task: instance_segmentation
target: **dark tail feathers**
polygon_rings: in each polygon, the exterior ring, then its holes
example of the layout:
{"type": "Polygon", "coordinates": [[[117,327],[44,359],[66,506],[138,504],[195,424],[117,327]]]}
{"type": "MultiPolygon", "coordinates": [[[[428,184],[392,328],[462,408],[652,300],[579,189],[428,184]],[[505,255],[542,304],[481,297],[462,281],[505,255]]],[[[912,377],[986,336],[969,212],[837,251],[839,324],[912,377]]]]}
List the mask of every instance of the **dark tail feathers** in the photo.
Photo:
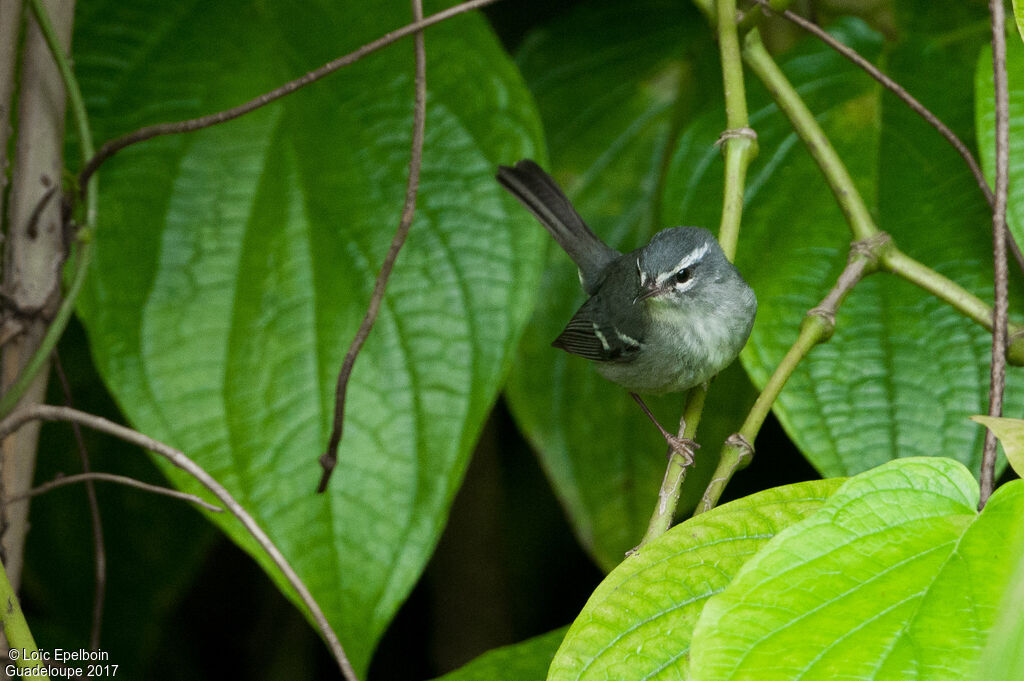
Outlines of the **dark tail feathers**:
{"type": "Polygon", "coordinates": [[[604,268],[621,254],[603,243],[590,229],[576,211],[569,200],[551,177],[532,160],[520,160],[514,167],[499,166],[497,181],[528,209],[546,228],[577,265],[580,270],[584,290],[591,294],[604,268]]]}

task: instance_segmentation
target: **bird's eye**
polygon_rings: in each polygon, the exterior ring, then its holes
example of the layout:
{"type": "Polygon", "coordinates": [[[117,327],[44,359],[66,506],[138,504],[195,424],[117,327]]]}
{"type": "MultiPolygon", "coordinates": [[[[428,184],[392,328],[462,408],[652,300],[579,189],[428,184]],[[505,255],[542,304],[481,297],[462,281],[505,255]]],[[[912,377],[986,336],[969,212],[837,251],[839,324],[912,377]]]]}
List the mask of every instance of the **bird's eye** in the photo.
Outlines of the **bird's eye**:
{"type": "Polygon", "coordinates": [[[683,268],[674,275],[673,279],[676,284],[681,284],[687,282],[691,277],[691,272],[690,268],[683,268]]]}

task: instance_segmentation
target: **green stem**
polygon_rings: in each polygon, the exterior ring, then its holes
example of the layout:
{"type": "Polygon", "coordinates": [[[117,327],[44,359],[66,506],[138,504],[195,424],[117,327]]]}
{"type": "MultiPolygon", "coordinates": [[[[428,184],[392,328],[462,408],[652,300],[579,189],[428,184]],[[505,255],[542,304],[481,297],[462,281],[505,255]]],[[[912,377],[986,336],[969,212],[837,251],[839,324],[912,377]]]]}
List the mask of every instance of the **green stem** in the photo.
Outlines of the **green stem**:
{"type": "MultiPolygon", "coordinates": [[[[642,540],[635,550],[638,550],[667,531],[672,523],[688,468],[687,461],[681,454],[670,448],[668,465],[658,496],[658,502],[653,513],[647,530],[642,540]]],[[[691,439],[695,437],[701,417],[707,393],[706,386],[698,386],[688,392],[678,433],[680,437],[691,439]]]]}
{"type": "Polygon", "coordinates": [[[659,493],[657,505],[649,523],[648,529],[636,550],[641,549],[649,543],[666,532],[671,526],[681,493],[681,488],[688,469],[687,460],[673,452],[670,457],[659,493]]]}
{"type": "Polygon", "coordinates": [[[739,40],[735,21],[736,13],[736,0],[717,0],[716,5],[718,24],[717,29],[722,68],[727,123],[729,128],[745,127],[748,123],[748,117],[739,40]]]}
{"type": "Polygon", "coordinates": [[[846,168],[809,109],[765,48],[755,28],[748,33],[745,41],[744,56],[749,66],[765,85],[780,108],[790,120],[793,127],[821,169],[856,239],[861,240],[869,238],[879,232],[869,211],[846,168]]]}
{"type": "MultiPolygon", "coordinates": [[[[750,129],[746,100],[742,60],[736,25],[736,0],[718,0],[716,21],[722,66],[725,100],[727,131],[721,136],[725,157],[725,173],[722,215],[719,233],[719,241],[730,262],[735,258],[742,215],[746,171],[757,154],[756,134],[750,129]]],[[[668,530],[673,520],[688,467],[687,461],[678,452],[670,451],[668,464],[659,493],[657,505],[638,549],[668,530]]],[[[684,409],[679,435],[692,440],[695,436],[707,394],[705,385],[690,389],[684,409]]],[[[696,0],[697,6],[706,11],[711,9],[701,0],[696,0]]]]}
{"type": "MultiPolygon", "coordinates": [[[[893,248],[882,256],[881,263],[885,269],[924,289],[952,306],[991,332],[993,326],[992,309],[984,301],[967,291],[951,280],[913,259],[897,249],[893,248]]],[[[1013,342],[1009,349],[1009,357],[1016,366],[1024,362],[1024,342],[1020,342],[1024,334],[1024,327],[1018,324],[1009,324],[1009,334],[1013,342]]]]}
{"type": "MultiPolygon", "coordinates": [[[[845,166],[814,117],[794,88],[766,50],[756,29],[747,33],[743,55],[747,63],[765,85],[800,137],[819,166],[848,222],[855,239],[862,240],[878,234],[879,230],[845,166]]],[[[993,324],[993,308],[955,282],[892,247],[882,254],[880,264],[886,270],[922,288],[949,304],[961,313],[990,330],[993,324]]],[[[1008,357],[1012,365],[1024,365],[1024,326],[1010,323],[1008,357]]]]}
{"type": "MultiPolygon", "coordinates": [[[[900,252],[878,228],[846,168],[809,109],[765,48],[756,27],[745,34],[743,58],[765,85],[819,166],[843,213],[856,240],[868,247],[872,254],[860,274],[848,276],[850,289],[866,272],[869,263],[872,271],[882,267],[933,294],[990,331],[994,320],[991,307],[956,283],[900,252]]],[[[818,314],[832,303],[837,306],[849,290],[843,287],[841,281],[816,311],[804,321],[798,338],[769,380],[740,430],[723,448],[719,464],[696,512],[700,513],[714,507],[733,474],[748,462],[753,452],[751,444],[784,385],[796,367],[814,346],[830,337],[834,323],[834,308],[831,317],[818,314]]],[[[1008,358],[1013,365],[1024,365],[1024,326],[1010,324],[1008,358]]],[[[710,3],[704,0],[694,0],[713,22],[723,23],[724,11],[720,4],[718,17],[710,12],[710,3]]],[[[742,29],[756,22],[757,18],[752,15],[742,29]]],[[[853,258],[845,273],[857,262],[864,258],[853,258]]]]}
{"type": "Polygon", "coordinates": [[[815,346],[828,340],[834,332],[836,312],[851,290],[867,275],[877,271],[880,261],[891,248],[891,239],[883,232],[870,239],[854,243],[851,248],[851,257],[836,283],[820,304],[808,312],[801,325],[797,340],[790,348],[762,390],[737,434],[729,438],[723,447],[718,465],[694,515],[713,509],[731,478],[749,462],[753,454],[752,444],[778,396],[797,366],[815,346]]]}
{"type": "MultiPolygon", "coordinates": [[[[76,300],[82,289],[92,258],[92,233],[95,227],[98,201],[97,184],[92,177],[85,188],[85,231],[79,237],[77,262],[71,283],[54,318],[50,324],[39,346],[16,380],[0,399],[0,418],[10,413],[46,363],[71,318],[76,300]]],[[[81,156],[84,164],[93,156],[94,149],[84,101],[68,60],[61,47],[58,37],[40,0],[28,0],[45,41],[52,53],[65,87],[74,122],[78,132],[81,156]]]]}
{"type": "MultiPolygon", "coordinates": [[[[16,664],[19,669],[36,669],[44,666],[38,660],[38,650],[21,608],[17,597],[9,580],[4,566],[0,563],[0,623],[9,648],[19,652],[16,664]]],[[[45,667],[31,678],[48,680],[49,676],[45,672],[45,667]]]]}
{"type": "Polygon", "coordinates": [[[70,105],[74,122],[80,139],[82,161],[88,161],[94,153],[94,149],[83,98],[69,61],[64,53],[55,30],[45,9],[42,5],[42,0],[29,0],[33,13],[42,33],[43,37],[52,53],[66,90],[70,105]]]}
{"type": "MultiPolygon", "coordinates": [[[[744,35],[750,30],[756,27],[764,18],[764,12],[760,4],[754,4],[745,11],[737,24],[739,34],[744,35]]],[[[712,28],[716,28],[718,20],[717,14],[713,0],[692,0],[697,7],[705,16],[712,28]]],[[[793,0],[771,0],[769,4],[774,12],[783,13],[792,4],[793,0]]]]}
{"type": "Polygon", "coordinates": [[[725,157],[725,177],[722,215],[719,233],[719,242],[731,262],[735,257],[742,214],[746,171],[750,163],[757,155],[756,133],[750,129],[745,90],[742,60],[736,24],[736,0],[718,0],[716,4],[718,40],[722,67],[727,130],[721,138],[725,157]]]}
{"type": "Polygon", "coordinates": [[[723,250],[729,260],[733,262],[736,254],[743,208],[745,180],[748,167],[758,152],[757,142],[752,130],[744,126],[741,130],[746,130],[750,133],[740,133],[725,140],[725,184],[723,194],[723,207],[718,239],[723,250]]]}
{"type": "Polygon", "coordinates": [[[700,502],[694,512],[695,516],[714,508],[732,476],[749,462],[753,452],[750,446],[783,387],[798,365],[816,345],[827,339],[829,331],[824,320],[817,316],[808,316],[803,321],[797,341],[790,348],[762,391],[739,431],[744,439],[730,438],[723,447],[718,464],[700,502]]]}
{"type": "Polygon", "coordinates": [[[911,258],[897,249],[894,249],[882,259],[887,269],[899,275],[949,303],[971,319],[991,331],[992,325],[992,310],[984,302],[933,270],[911,258]]]}

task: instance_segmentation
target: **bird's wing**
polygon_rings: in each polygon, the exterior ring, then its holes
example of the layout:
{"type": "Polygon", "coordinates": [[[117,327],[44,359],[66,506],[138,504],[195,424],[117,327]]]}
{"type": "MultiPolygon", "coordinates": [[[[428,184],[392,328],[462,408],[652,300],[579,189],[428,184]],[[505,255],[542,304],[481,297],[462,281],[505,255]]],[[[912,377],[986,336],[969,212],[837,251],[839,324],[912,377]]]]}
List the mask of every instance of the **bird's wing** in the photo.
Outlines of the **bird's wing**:
{"type": "Polygon", "coordinates": [[[603,308],[603,300],[596,295],[584,303],[572,318],[559,336],[552,342],[552,346],[591,360],[610,362],[630,361],[642,347],[643,339],[633,337],[619,330],[609,314],[603,308]]]}

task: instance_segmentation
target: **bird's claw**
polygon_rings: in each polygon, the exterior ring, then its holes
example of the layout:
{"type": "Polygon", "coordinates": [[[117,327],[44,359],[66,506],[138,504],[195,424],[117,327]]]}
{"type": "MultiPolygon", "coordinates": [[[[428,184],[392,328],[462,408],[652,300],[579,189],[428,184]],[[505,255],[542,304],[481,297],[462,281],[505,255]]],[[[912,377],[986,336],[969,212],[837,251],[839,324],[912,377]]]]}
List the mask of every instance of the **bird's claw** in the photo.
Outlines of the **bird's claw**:
{"type": "Polygon", "coordinates": [[[674,455],[678,455],[683,458],[685,467],[693,465],[695,457],[695,451],[700,448],[700,444],[693,440],[688,438],[674,436],[668,433],[664,433],[665,438],[670,450],[666,456],[670,461],[674,455]]]}

